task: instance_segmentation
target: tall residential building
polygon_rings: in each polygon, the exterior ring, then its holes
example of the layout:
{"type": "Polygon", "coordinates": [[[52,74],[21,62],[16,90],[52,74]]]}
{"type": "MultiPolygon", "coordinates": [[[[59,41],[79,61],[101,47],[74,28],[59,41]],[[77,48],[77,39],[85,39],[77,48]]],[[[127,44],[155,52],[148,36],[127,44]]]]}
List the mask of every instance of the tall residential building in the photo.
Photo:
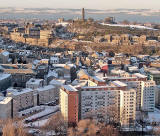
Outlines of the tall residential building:
{"type": "Polygon", "coordinates": [[[113,120],[121,123],[121,125],[126,126],[131,125],[131,123],[135,124],[134,123],[136,115],[136,91],[133,89],[128,89],[126,84],[123,83],[118,81],[113,81],[110,85],[102,86],[87,86],[76,89],[72,86],[65,86],[61,89],[60,94],[60,106],[62,115],[65,117],[68,122],[74,121],[75,124],[79,117],[79,119],[84,119],[91,115],[92,113],[92,117],[100,121],[102,120],[109,121],[113,121],[113,120]],[[79,89],[79,94],[78,92],[79,89]]]}
{"type": "Polygon", "coordinates": [[[69,124],[73,124],[78,123],[79,117],[79,99],[78,90],[73,87],[70,85],[64,85],[60,90],[60,109],[62,114],[64,118],[69,124]]]}
{"type": "Polygon", "coordinates": [[[142,75],[142,74],[137,73],[135,74],[134,74],[129,77],[109,77],[105,78],[107,82],[108,81],[113,81],[117,80],[125,83],[129,86],[128,87],[132,88],[136,90],[136,110],[143,110],[147,112],[149,112],[154,111],[155,103],[155,98],[156,86],[155,81],[149,80],[147,80],[147,76],[142,75]]]}
{"type": "Polygon", "coordinates": [[[81,113],[81,119],[85,119],[92,111],[93,113],[95,118],[99,120],[113,121],[111,119],[115,119],[113,120],[121,123],[121,125],[126,126],[133,124],[134,124],[135,119],[136,115],[136,91],[133,89],[128,89],[126,84],[123,83],[118,81],[114,81],[108,86],[97,86],[83,87],[81,92],[80,99],[81,105],[80,109],[81,113]]]}
{"type": "Polygon", "coordinates": [[[123,126],[134,125],[134,123],[136,119],[136,90],[132,89],[125,91],[121,91],[120,94],[120,102],[121,100],[120,105],[120,121],[123,126]]]}
{"type": "Polygon", "coordinates": [[[142,88],[141,99],[141,109],[144,111],[148,111],[153,112],[155,107],[155,100],[156,86],[155,81],[146,81],[148,82],[143,82],[142,84],[143,90],[142,88]]]}

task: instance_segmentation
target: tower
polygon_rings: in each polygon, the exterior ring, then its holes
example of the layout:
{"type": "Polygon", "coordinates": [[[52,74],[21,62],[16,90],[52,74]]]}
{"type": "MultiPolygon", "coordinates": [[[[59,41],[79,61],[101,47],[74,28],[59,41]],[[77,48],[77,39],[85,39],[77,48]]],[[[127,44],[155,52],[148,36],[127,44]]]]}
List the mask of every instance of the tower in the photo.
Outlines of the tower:
{"type": "Polygon", "coordinates": [[[85,21],[85,10],[86,9],[82,8],[82,21],[85,21]]]}

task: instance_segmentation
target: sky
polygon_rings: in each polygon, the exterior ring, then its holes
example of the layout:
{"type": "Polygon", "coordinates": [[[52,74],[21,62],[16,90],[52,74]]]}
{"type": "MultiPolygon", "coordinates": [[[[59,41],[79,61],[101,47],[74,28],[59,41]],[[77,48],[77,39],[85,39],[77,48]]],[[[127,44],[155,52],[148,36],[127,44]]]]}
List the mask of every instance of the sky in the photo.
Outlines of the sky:
{"type": "Polygon", "coordinates": [[[90,9],[115,9],[119,8],[134,9],[160,9],[160,0],[0,0],[0,7],[9,7],[26,8],[63,8],[82,8],[82,7],[90,9]]]}

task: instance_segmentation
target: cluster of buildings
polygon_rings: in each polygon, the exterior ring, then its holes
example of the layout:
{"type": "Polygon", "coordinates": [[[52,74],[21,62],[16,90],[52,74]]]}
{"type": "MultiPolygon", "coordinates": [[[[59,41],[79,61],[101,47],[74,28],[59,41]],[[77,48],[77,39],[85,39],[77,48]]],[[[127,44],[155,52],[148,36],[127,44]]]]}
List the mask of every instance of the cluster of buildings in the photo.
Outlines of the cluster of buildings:
{"type": "Polygon", "coordinates": [[[146,35],[136,36],[128,34],[123,34],[119,35],[112,35],[98,36],[94,38],[94,42],[99,43],[104,42],[114,45],[159,45],[160,37],[160,36],[154,37],[147,37],[146,35]]]}
{"type": "MultiPolygon", "coordinates": [[[[139,123],[142,128],[142,115],[145,115],[144,122],[148,125],[154,124],[159,125],[160,123],[160,117],[157,116],[160,112],[160,56],[139,55],[133,56],[123,53],[116,54],[112,52],[78,51],[63,51],[50,48],[45,48],[26,45],[38,45],[48,47],[56,37],[67,38],[71,38],[74,34],[67,32],[66,27],[67,23],[65,24],[63,19],[59,19],[59,22],[57,26],[29,24],[28,22],[25,26],[20,27],[16,25],[5,25],[0,26],[4,30],[11,40],[17,42],[18,44],[12,42],[6,45],[5,41],[0,39],[0,52],[0,119],[23,117],[26,123],[25,117],[29,123],[35,121],[33,114],[41,113],[41,116],[48,118],[48,115],[54,114],[56,112],[60,112],[69,125],[77,124],[81,120],[88,118],[92,118],[98,121],[106,123],[114,123],[125,128],[135,128],[139,123]],[[151,117],[155,116],[155,121],[151,117]],[[54,111],[54,107],[56,110],[58,106],[58,110],[54,111]]],[[[150,40],[150,38],[144,35],[140,36],[133,36],[126,34],[121,35],[106,35],[103,37],[94,37],[94,43],[105,42],[118,45],[123,44],[129,45],[134,44],[154,44],[160,42],[160,37],[155,37],[155,40],[150,40]]],[[[85,12],[83,8],[82,13],[82,21],[85,21],[85,12]]],[[[105,21],[115,22],[114,18],[109,18],[105,21]]]]}
{"type": "Polygon", "coordinates": [[[11,40],[15,41],[16,42],[20,42],[32,45],[49,46],[51,43],[53,39],[53,32],[51,30],[45,29],[41,29],[41,27],[40,26],[36,26],[32,24],[30,24],[28,23],[25,27],[21,27],[15,28],[14,27],[13,32],[10,33],[10,36],[11,40]]]}
{"type": "MultiPolygon", "coordinates": [[[[17,55],[17,53],[9,50],[7,51],[3,50],[0,58],[6,57],[0,65],[0,89],[1,93],[0,98],[0,109],[4,109],[6,110],[1,110],[0,119],[13,118],[22,116],[22,112],[38,108],[36,113],[46,109],[38,106],[47,105],[54,107],[57,101],[56,105],[59,105],[59,109],[64,118],[68,123],[70,125],[78,123],[80,120],[88,118],[93,118],[99,121],[105,121],[105,123],[109,123],[114,122],[124,127],[134,127],[140,120],[142,114],[145,114],[149,118],[150,113],[156,115],[155,111],[159,111],[160,99],[160,77],[159,66],[160,56],[149,56],[145,55],[131,56],[121,53],[110,56],[111,53],[103,52],[94,52],[68,51],[56,53],[48,50],[48,54],[45,56],[43,52],[40,57],[36,56],[24,63],[17,60],[15,64],[13,60],[12,56],[21,56],[22,51],[17,55]]],[[[23,52],[29,52],[33,54],[34,50],[28,51],[24,49],[23,52]]],[[[27,53],[23,53],[23,58],[29,54],[27,53]]],[[[26,117],[30,116],[28,113],[26,117]]],[[[24,112],[23,115],[25,118],[24,112]]]]}
{"type": "Polygon", "coordinates": [[[8,23],[4,23],[2,26],[0,23],[0,28],[1,32],[0,34],[4,37],[9,39],[16,43],[20,43],[28,45],[33,45],[46,47],[50,47],[54,40],[58,39],[56,38],[65,39],[71,39],[74,35],[74,34],[67,31],[66,27],[69,23],[68,22],[64,22],[63,19],[59,19],[58,22],[55,21],[51,23],[47,22],[38,22],[32,23],[34,22],[29,23],[24,22],[24,24],[16,24],[12,23],[9,25],[8,23]]]}
{"type": "Polygon", "coordinates": [[[60,105],[61,111],[64,116],[69,123],[77,123],[79,120],[84,119],[90,116],[101,121],[106,121],[108,124],[110,120],[111,121],[119,122],[123,126],[134,126],[136,121],[139,117],[142,111],[145,112],[154,112],[155,104],[155,98],[156,86],[155,81],[147,80],[147,76],[137,73],[131,75],[127,77],[123,76],[115,76],[104,77],[103,79],[98,76],[91,76],[86,72],[83,74],[78,75],[77,84],[69,85],[64,85],[60,90],[60,105]],[[84,79],[81,77],[88,77],[84,79]],[[82,82],[86,82],[84,83],[82,87],[82,82]]]}

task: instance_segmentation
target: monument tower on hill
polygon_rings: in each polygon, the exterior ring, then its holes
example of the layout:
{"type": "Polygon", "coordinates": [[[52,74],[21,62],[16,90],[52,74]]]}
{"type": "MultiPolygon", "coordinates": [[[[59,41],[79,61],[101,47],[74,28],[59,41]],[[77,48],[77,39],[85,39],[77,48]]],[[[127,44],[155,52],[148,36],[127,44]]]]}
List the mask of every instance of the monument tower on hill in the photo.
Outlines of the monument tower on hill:
{"type": "Polygon", "coordinates": [[[82,21],[85,21],[85,10],[86,9],[82,8],[82,21]]]}

